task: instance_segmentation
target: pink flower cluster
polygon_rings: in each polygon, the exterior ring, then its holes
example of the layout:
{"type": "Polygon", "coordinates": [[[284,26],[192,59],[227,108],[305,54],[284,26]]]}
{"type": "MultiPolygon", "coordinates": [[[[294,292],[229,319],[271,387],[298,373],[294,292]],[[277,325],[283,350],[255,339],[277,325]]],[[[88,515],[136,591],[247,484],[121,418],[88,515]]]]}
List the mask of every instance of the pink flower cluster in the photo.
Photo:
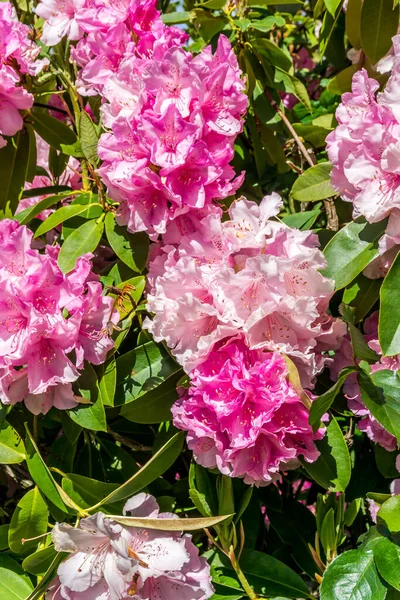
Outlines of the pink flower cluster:
{"type": "Polygon", "coordinates": [[[384,91],[376,95],[379,85],[377,81],[368,77],[366,70],[357,71],[353,77],[352,92],[343,94],[342,101],[337,110],[336,115],[339,125],[327,138],[327,151],[333,166],[331,182],[343,199],[354,204],[354,217],[363,216],[370,222],[378,222],[400,208],[400,104],[398,98],[398,92],[400,80],[400,36],[394,36],[393,41],[394,56],[392,72],[384,91]]]}
{"type": "Polygon", "coordinates": [[[96,276],[91,273],[91,254],[84,255],[78,260],[76,268],[65,276],[57,266],[58,247],[47,246],[43,255],[31,248],[32,234],[25,226],[20,226],[16,221],[1,220],[0,227],[0,400],[5,404],[13,404],[22,400],[33,414],[46,413],[53,405],[60,409],[76,407],[78,399],[74,394],[71,384],[77,380],[86,360],[94,364],[101,364],[114,343],[107,334],[107,323],[118,321],[118,314],[113,311],[113,300],[102,295],[102,287],[96,276]]]}
{"type": "Polygon", "coordinates": [[[79,90],[82,94],[100,94],[103,100],[102,115],[104,125],[111,130],[101,137],[98,149],[103,164],[99,172],[107,186],[110,197],[120,203],[117,220],[132,232],[145,231],[154,238],[166,232],[167,223],[182,214],[233,194],[242,182],[243,176],[235,178],[235,172],[229,164],[234,154],[234,140],[242,128],[242,118],[248,102],[237,60],[227,38],[221,34],[215,55],[208,46],[197,57],[181,48],[189,36],[177,28],[164,26],[153,0],[131,0],[115,4],[104,0],[70,0],[61,4],[52,0],[43,0],[37,7],[38,14],[46,18],[42,40],[53,45],[66,35],[73,40],[81,39],[71,54],[80,67],[79,90]]]}
{"type": "Polygon", "coordinates": [[[277,193],[264,198],[260,205],[242,198],[234,202],[229,211],[230,220],[221,221],[221,212],[217,209],[205,215],[185,215],[171,224],[163,238],[164,245],[153,246],[153,256],[149,266],[148,287],[148,310],[154,314],[153,320],[146,319],[145,324],[157,342],[165,341],[188,373],[206,358],[215,342],[243,331],[250,348],[261,348],[288,354],[298,367],[304,387],[312,387],[314,378],[323,368],[327,360],[325,351],[339,347],[346,330],[344,323],[329,316],[327,312],[329,302],[334,290],[333,282],[318,272],[326,266],[325,258],[318,248],[318,239],[312,232],[293,229],[272,218],[279,213],[282,202],[277,193]]]}
{"type": "Polygon", "coordinates": [[[33,101],[33,96],[20,84],[21,76],[38,74],[47,62],[46,60],[36,60],[41,48],[29,40],[30,28],[18,21],[14,8],[9,2],[0,2],[0,148],[5,146],[7,142],[2,136],[12,136],[23,127],[23,120],[19,111],[31,108],[33,101]]]}
{"type": "Polygon", "coordinates": [[[288,380],[288,370],[284,359],[280,353],[249,349],[242,334],[216,344],[205,362],[199,365],[191,374],[191,386],[188,391],[173,407],[174,425],[188,431],[187,442],[198,463],[209,468],[218,468],[223,474],[243,478],[247,484],[266,485],[280,478],[280,472],[298,467],[301,454],[307,462],[314,462],[320,455],[312,439],[323,437],[322,430],[315,437],[308,422],[309,413],[288,380]]]}
{"type": "MultiPolygon", "coordinates": [[[[211,584],[210,569],[205,559],[198,556],[198,550],[188,534],[127,526],[122,525],[98,511],[95,515],[81,520],[78,528],[63,524],[56,524],[52,532],[52,536],[56,551],[72,553],[59,567],[57,577],[50,586],[45,596],[46,600],[146,600],[176,599],[183,600],[205,600],[213,595],[214,591],[211,584]]],[[[172,514],[159,512],[158,504],[152,496],[142,493],[127,501],[124,508],[124,514],[129,513],[134,517],[157,519],[170,518],[179,518],[172,514]]]]}
{"type": "MultiPolygon", "coordinates": [[[[343,390],[348,401],[349,408],[356,416],[361,417],[357,424],[358,428],[366,433],[371,440],[389,451],[394,451],[397,447],[397,441],[395,437],[385,430],[383,426],[379,423],[366,407],[363,403],[356,373],[349,375],[344,384],[343,390]]],[[[364,326],[365,338],[370,348],[380,355],[379,361],[371,366],[371,373],[383,370],[399,371],[400,367],[400,356],[390,357],[383,357],[378,338],[378,312],[375,312],[365,320],[364,326]]],[[[331,378],[336,381],[339,373],[344,367],[350,366],[355,364],[350,341],[347,336],[343,341],[340,351],[336,353],[335,360],[331,369],[331,378]]]]}

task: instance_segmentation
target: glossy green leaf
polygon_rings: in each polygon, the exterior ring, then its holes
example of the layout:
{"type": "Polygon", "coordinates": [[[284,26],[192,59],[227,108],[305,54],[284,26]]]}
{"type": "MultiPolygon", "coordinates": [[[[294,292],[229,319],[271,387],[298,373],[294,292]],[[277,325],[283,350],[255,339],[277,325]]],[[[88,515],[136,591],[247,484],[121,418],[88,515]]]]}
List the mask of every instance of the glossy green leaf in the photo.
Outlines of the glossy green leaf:
{"type": "Polygon", "coordinates": [[[387,431],[396,437],[400,444],[400,378],[397,372],[386,370],[382,370],[369,375],[362,371],[359,372],[358,377],[363,402],[371,412],[372,414],[387,431]]]}
{"type": "Polygon", "coordinates": [[[310,211],[307,211],[291,214],[283,218],[282,221],[288,226],[293,228],[297,228],[302,230],[306,230],[310,229],[315,222],[318,217],[322,212],[318,209],[310,211]]]}
{"type": "Polygon", "coordinates": [[[325,552],[326,556],[331,557],[333,552],[336,547],[336,540],[335,517],[335,512],[333,508],[330,508],[324,517],[320,531],[320,536],[321,542],[325,552]]]}
{"type": "Polygon", "coordinates": [[[62,489],[72,498],[75,503],[84,508],[88,508],[107,497],[107,496],[118,488],[118,484],[101,482],[94,479],[77,474],[69,473],[62,479],[62,489]]]}
{"type": "Polygon", "coordinates": [[[97,431],[107,431],[107,425],[105,411],[102,401],[102,396],[99,391],[96,373],[93,368],[89,363],[85,363],[85,367],[84,371],[78,380],[76,385],[79,389],[80,396],[88,400],[88,404],[84,403],[80,404],[76,407],[68,411],[70,418],[77,424],[86,429],[97,431]]]}
{"type": "Polygon", "coordinates": [[[311,143],[315,148],[319,148],[324,147],[326,138],[331,130],[324,127],[306,124],[296,123],[293,126],[297,134],[306,141],[311,143]]]}
{"type": "Polygon", "coordinates": [[[331,196],[335,195],[335,191],[331,185],[330,180],[330,174],[332,167],[329,163],[320,163],[308,169],[301,175],[297,178],[292,188],[291,193],[294,199],[304,202],[312,202],[331,197],[331,196]]]}
{"type": "Polygon", "coordinates": [[[25,600],[32,590],[33,588],[32,584],[28,576],[24,572],[20,565],[10,557],[4,554],[0,554],[0,597],[3,600],[25,600]]]}
{"type": "Polygon", "coordinates": [[[400,547],[387,538],[381,538],[374,547],[373,552],[378,570],[383,579],[400,592],[400,547]]]}
{"type": "Polygon", "coordinates": [[[104,406],[114,406],[114,400],[116,388],[116,361],[114,356],[107,360],[104,364],[99,366],[98,369],[99,376],[98,380],[99,390],[101,397],[102,402],[104,406]]]}
{"type": "Polygon", "coordinates": [[[386,595],[386,588],[381,580],[375,567],[373,554],[371,552],[367,553],[360,550],[350,550],[337,557],[328,567],[324,574],[320,592],[320,600],[384,600],[386,595]]]}
{"type": "Polygon", "coordinates": [[[89,115],[85,111],[81,111],[79,118],[79,136],[83,153],[86,158],[92,166],[96,167],[99,161],[97,150],[99,135],[98,130],[89,115]]]}
{"type": "Polygon", "coordinates": [[[25,183],[27,180],[27,175],[29,164],[29,152],[30,138],[27,130],[20,130],[13,138],[9,139],[7,145],[0,149],[0,179],[1,183],[0,190],[0,210],[5,210],[8,204],[12,213],[14,213],[22,196],[25,183]]]}
{"type": "Polygon", "coordinates": [[[114,213],[108,212],[105,219],[106,235],[111,247],[119,258],[135,272],[142,272],[146,264],[149,247],[149,238],[145,233],[141,232],[134,234],[129,233],[125,227],[120,226],[116,223],[114,213]]]}
{"type": "Polygon", "coordinates": [[[400,496],[394,496],[390,497],[382,503],[381,507],[378,512],[378,524],[383,523],[392,534],[398,534],[400,531],[400,496]]]}
{"type": "Polygon", "coordinates": [[[0,551],[7,549],[9,547],[8,542],[8,538],[9,524],[3,524],[5,525],[0,525],[0,551]]]}
{"type": "Polygon", "coordinates": [[[380,293],[380,297],[381,303],[379,317],[379,339],[383,354],[386,356],[394,356],[400,353],[400,253],[398,253],[389,271],[383,281],[380,293]]]}
{"type": "Polygon", "coordinates": [[[101,240],[104,228],[104,222],[96,222],[96,220],[90,220],[82,225],[72,233],[62,245],[58,258],[58,264],[63,273],[67,273],[74,269],[78,258],[89,252],[94,252],[101,240]]]}
{"type": "Polygon", "coordinates": [[[338,8],[342,3],[342,0],[324,0],[326,8],[330,13],[334,17],[338,8]]]}
{"type": "Polygon", "coordinates": [[[346,32],[352,47],[357,49],[361,48],[361,12],[362,8],[363,0],[348,0],[348,3],[346,13],[346,32]]]}
{"type": "Polygon", "coordinates": [[[38,540],[27,541],[23,544],[23,540],[28,540],[43,534],[47,532],[48,512],[47,506],[37,486],[26,493],[18,503],[12,516],[9,531],[9,546],[12,551],[17,554],[25,554],[38,546],[38,540]]]}
{"type": "Polygon", "coordinates": [[[285,24],[285,19],[279,15],[271,15],[262,19],[251,22],[250,28],[260,31],[264,32],[268,32],[275,27],[283,27],[285,24]]]}
{"type": "Polygon", "coordinates": [[[22,564],[23,569],[28,573],[35,575],[43,575],[47,570],[53,561],[57,554],[53,546],[49,546],[49,547],[41,549],[25,558],[22,564]]]}
{"type": "Polygon", "coordinates": [[[349,451],[341,430],[335,418],[331,416],[331,421],[327,427],[325,437],[321,440],[317,441],[316,445],[320,453],[319,459],[312,463],[308,463],[302,459],[303,466],[311,477],[320,485],[326,489],[337,492],[344,491],[349,483],[351,475],[351,464],[349,451]]]}
{"type": "Polygon", "coordinates": [[[24,444],[21,438],[11,425],[10,425],[5,421],[0,424],[0,464],[17,464],[25,460],[25,449],[24,444]]]}
{"type": "Polygon", "coordinates": [[[55,195],[49,196],[40,201],[32,206],[19,213],[14,218],[22,225],[28,224],[32,220],[43,211],[53,206],[62,200],[65,195],[61,194],[62,195],[55,195]]]}
{"type": "Polygon", "coordinates": [[[148,392],[156,388],[174,374],[180,371],[180,367],[161,346],[159,346],[153,342],[149,342],[117,358],[117,384],[115,401],[115,405],[127,404],[139,398],[148,392]]]}
{"type": "Polygon", "coordinates": [[[55,575],[58,567],[63,560],[69,555],[65,553],[58,553],[42,578],[40,578],[36,587],[32,592],[25,600],[43,600],[43,595],[49,586],[55,575]]]}
{"type": "Polygon", "coordinates": [[[324,250],[324,254],[328,264],[326,268],[322,271],[323,275],[334,280],[336,289],[341,289],[351,283],[378,254],[378,243],[386,228],[387,221],[385,220],[378,223],[370,224],[360,217],[348,224],[342,229],[329,241],[324,250]]]}
{"type": "Polygon", "coordinates": [[[74,145],[78,140],[76,134],[63,122],[43,112],[32,111],[31,115],[33,127],[40,137],[50,145],[60,151],[62,151],[61,144],[74,145]]]}
{"type": "Polygon", "coordinates": [[[312,403],[310,411],[309,422],[315,431],[319,428],[322,417],[330,408],[348,376],[356,371],[356,367],[347,367],[341,371],[335,384],[326,392],[315,399],[312,403]]]}
{"type": "Polygon", "coordinates": [[[178,394],[176,390],[177,383],[181,379],[183,372],[179,370],[156,388],[146,393],[130,403],[123,406],[120,414],[125,418],[136,423],[153,424],[171,420],[171,407],[178,398],[178,394]]]}
{"type": "Polygon", "coordinates": [[[360,498],[356,498],[349,504],[345,512],[344,518],[344,522],[347,527],[351,527],[351,526],[355,520],[360,510],[362,503],[362,499],[360,498]]]}
{"type": "Polygon", "coordinates": [[[45,186],[37,188],[31,188],[23,191],[22,198],[35,198],[39,196],[50,195],[60,195],[60,197],[69,196],[75,192],[69,186],[63,185],[55,185],[53,186],[45,186]]]}
{"type": "Polygon", "coordinates": [[[181,451],[184,439],[184,437],[181,431],[169,439],[165,445],[157,451],[141,469],[122,485],[112,492],[96,505],[96,508],[102,505],[113,503],[131,496],[144,488],[166,471],[175,462],[181,451]]]}
{"type": "MultiPolygon", "coordinates": [[[[81,214],[88,210],[88,205],[84,204],[70,204],[70,205],[61,207],[49,216],[36,230],[35,237],[39,237],[54,228],[68,219],[81,214]]],[[[102,213],[101,206],[97,203],[93,203],[89,206],[98,208],[96,216],[97,219],[102,213]]]]}
{"type": "Polygon", "coordinates": [[[357,323],[363,319],[370,311],[378,299],[381,286],[383,280],[377,279],[370,279],[360,273],[355,280],[348,285],[344,291],[343,298],[343,303],[351,306],[355,308],[354,315],[354,322],[357,323]]]}
{"type": "Polygon", "coordinates": [[[375,65],[379,60],[385,56],[392,46],[392,38],[397,32],[399,21],[399,6],[393,7],[393,0],[364,0],[361,13],[361,38],[362,48],[372,64],[375,65]]]}
{"type": "Polygon", "coordinates": [[[164,24],[169,25],[183,24],[188,22],[191,18],[191,13],[188,11],[180,11],[176,12],[167,13],[162,15],[162,20],[164,24]]]}

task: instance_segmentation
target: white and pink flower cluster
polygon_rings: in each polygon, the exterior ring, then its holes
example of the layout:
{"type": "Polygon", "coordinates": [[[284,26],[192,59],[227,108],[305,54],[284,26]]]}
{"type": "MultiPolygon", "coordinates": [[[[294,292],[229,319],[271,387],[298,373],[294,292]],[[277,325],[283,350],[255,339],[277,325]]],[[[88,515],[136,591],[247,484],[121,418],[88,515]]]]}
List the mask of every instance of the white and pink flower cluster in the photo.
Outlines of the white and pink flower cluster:
{"type": "Polygon", "coordinates": [[[120,203],[117,220],[132,232],[145,231],[155,239],[166,231],[167,223],[179,215],[231,195],[242,184],[243,176],[237,177],[229,164],[234,154],[234,141],[243,124],[242,118],[248,103],[241,71],[228,39],[221,34],[215,54],[207,46],[196,57],[182,48],[189,36],[177,28],[164,26],[154,0],[121,2],[117,4],[103,0],[73,0],[61,3],[45,0],[37,6],[37,12],[46,19],[42,41],[56,44],[64,33],[74,40],[80,39],[71,56],[81,68],[78,88],[81,94],[100,94],[103,101],[102,113],[103,123],[110,131],[101,137],[98,150],[103,163],[99,172],[107,186],[109,196],[120,203]]]}
{"type": "Polygon", "coordinates": [[[313,461],[317,455],[303,403],[287,380],[288,370],[280,353],[287,354],[296,364],[304,386],[311,389],[315,377],[329,360],[325,351],[338,348],[346,331],[345,325],[327,314],[329,301],[333,293],[333,283],[319,272],[326,264],[314,233],[292,229],[272,218],[278,214],[282,203],[278,194],[264,198],[260,205],[242,198],[234,202],[229,211],[230,220],[221,221],[221,211],[184,215],[169,226],[161,244],[153,247],[153,256],[149,266],[148,310],[155,315],[144,323],[158,343],[164,340],[192,378],[193,387],[173,409],[175,425],[189,431],[189,443],[198,461],[207,466],[218,466],[222,472],[244,477],[250,483],[265,484],[277,478],[278,470],[297,466],[300,454],[313,461]]]}
{"type": "Polygon", "coordinates": [[[23,401],[33,414],[45,413],[53,406],[62,409],[75,407],[79,398],[74,395],[72,383],[77,380],[85,360],[95,364],[103,363],[113,344],[107,333],[107,323],[118,321],[118,314],[113,311],[113,300],[102,295],[102,287],[96,275],[91,272],[91,254],[84,255],[78,261],[75,269],[66,275],[61,272],[57,264],[58,246],[47,246],[43,254],[31,248],[32,234],[25,226],[20,226],[16,221],[2,220],[0,224],[0,399],[5,405],[23,401]]]}
{"type": "MultiPolygon", "coordinates": [[[[357,379],[357,374],[353,373],[348,376],[343,386],[343,390],[348,402],[348,407],[357,417],[361,417],[357,424],[358,429],[365,432],[370,439],[390,452],[396,450],[397,446],[397,439],[387,431],[383,427],[370,412],[363,403],[360,388],[357,379]]],[[[396,371],[400,370],[400,356],[388,357],[382,356],[382,352],[378,338],[378,322],[379,312],[374,312],[371,316],[366,319],[364,324],[365,338],[369,347],[379,355],[380,359],[374,364],[370,365],[371,373],[386,370],[396,371]]],[[[342,369],[348,366],[355,365],[350,339],[346,336],[340,349],[335,356],[335,360],[331,367],[331,378],[336,381],[339,374],[342,369]]]]}
{"type": "MultiPolygon", "coordinates": [[[[181,600],[205,600],[211,597],[214,592],[211,582],[210,569],[205,559],[199,556],[199,552],[188,534],[122,525],[101,512],[82,520],[77,528],[64,524],[56,524],[52,532],[52,537],[56,551],[70,552],[70,556],[59,566],[57,577],[50,586],[45,596],[46,600],[181,600]]],[[[154,497],[141,493],[126,502],[123,513],[140,518],[163,519],[179,518],[171,513],[159,513],[159,507],[154,497]]]]}
{"type": "Polygon", "coordinates": [[[23,120],[19,111],[29,109],[33,104],[33,95],[20,85],[21,77],[28,75],[37,75],[43,68],[48,60],[36,60],[41,48],[29,38],[31,31],[29,27],[18,21],[14,8],[9,2],[0,2],[0,148],[5,146],[7,142],[2,136],[12,136],[23,127],[23,120]]]}

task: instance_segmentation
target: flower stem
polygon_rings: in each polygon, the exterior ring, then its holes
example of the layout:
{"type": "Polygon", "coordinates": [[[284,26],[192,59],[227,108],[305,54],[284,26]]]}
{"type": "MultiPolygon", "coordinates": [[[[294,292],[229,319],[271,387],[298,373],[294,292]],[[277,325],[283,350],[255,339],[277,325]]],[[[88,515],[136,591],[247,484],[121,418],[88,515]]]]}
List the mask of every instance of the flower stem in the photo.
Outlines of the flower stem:
{"type": "Polygon", "coordinates": [[[249,583],[243,572],[241,568],[234,552],[233,546],[232,545],[229,554],[229,556],[232,566],[235,571],[238,578],[243,588],[250,600],[258,600],[259,596],[255,592],[249,583]]]}

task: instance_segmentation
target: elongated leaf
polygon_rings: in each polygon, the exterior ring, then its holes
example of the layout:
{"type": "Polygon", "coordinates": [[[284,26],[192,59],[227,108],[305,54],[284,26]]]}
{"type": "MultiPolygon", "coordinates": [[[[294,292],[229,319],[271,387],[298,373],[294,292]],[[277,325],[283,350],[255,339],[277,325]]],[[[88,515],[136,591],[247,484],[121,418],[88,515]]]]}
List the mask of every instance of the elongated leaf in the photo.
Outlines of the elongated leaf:
{"type": "Polygon", "coordinates": [[[98,138],[99,138],[98,131],[89,115],[85,111],[81,111],[79,119],[79,133],[82,150],[85,157],[92,165],[96,167],[99,161],[97,152],[98,138]]]}
{"type": "Polygon", "coordinates": [[[321,440],[316,442],[320,455],[316,462],[310,463],[302,460],[302,464],[312,478],[323,487],[332,491],[339,492],[345,490],[350,480],[351,474],[351,463],[348,448],[342,432],[335,418],[331,416],[331,420],[327,428],[326,436],[321,440]]]}
{"type": "Polygon", "coordinates": [[[320,163],[306,170],[295,182],[292,188],[291,194],[295,200],[306,202],[312,202],[328,198],[335,195],[335,191],[331,185],[330,180],[330,173],[332,166],[328,163],[320,163]]]}
{"type": "Polygon", "coordinates": [[[98,368],[99,376],[99,390],[101,397],[102,402],[104,406],[114,406],[114,401],[116,386],[116,362],[115,357],[111,357],[109,360],[98,368]]]}
{"type": "Polygon", "coordinates": [[[342,1],[343,0],[324,0],[325,4],[325,5],[327,9],[333,17],[334,17],[339,6],[341,5],[342,1]]]}
{"type": "Polygon", "coordinates": [[[294,228],[298,228],[302,230],[307,230],[311,228],[315,221],[321,213],[320,209],[315,209],[317,210],[307,211],[291,214],[287,216],[282,219],[285,224],[289,226],[294,228]]]}
{"type": "MultiPolygon", "coordinates": [[[[88,210],[88,205],[84,204],[73,204],[61,207],[57,211],[53,213],[40,225],[35,234],[35,237],[39,237],[54,228],[68,219],[85,212],[88,210]]],[[[92,218],[98,218],[102,213],[101,206],[97,203],[92,203],[89,207],[95,207],[98,209],[97,214],[92,218]]]]}
{"type": "Polygon", "coordinates": [[[43,577],[39,581],[36,587],[32,592],[25,600],[37,600],[42,599],[44,591],[47,589],[51,581],[55,575],[57,569],[61,562],[66,558],[67,554],[65,553],[58,553],[43,577]]]}
{"type": "Polygon", "coordinates": [[[27,541],[23,544],[23,540],[27,540],[43,534],[47,532],[48,512],[47,506],[38,488],[37,486],[24,495],[18,503],[16,508],[12,516],[9,531],[9,546],[11,550],[17,554],[25,554],[37,546],[39,540],[27,541]]]}
{"type": "Polygon", "coordinates": [[[19,213],[14,218],[22,225],[28,224],[32,220],[43,211],[53,206],[62,200],[67,194],[61,194],[47,197],[30,207],[19,213]]]}
{"type": "Polygon", "coordinates": [[[107,431],[107,426],[106,417],[101,395],[99,392],[96,373],[90,364],[85,363],[85,368],[77,383],[81,397],[86,398],[90,404],[80,404],[75,408],[69,410],[68,413],[72,420],[79,425],[84,428],[96,431],[107,431]]]}
{"type": "Polygon", "coordinates": [[[6,554],[0,554],[0,598],[7,600],[24,600],[29,595],[33,588],[32,583],[19,564],[6,554]]]}
{"type": "Polygon", "coordinates": [[[41,575],[45,573],[53,561],[57,553],[56,552],[53,545],[36,552],[25,558],[22,564],[24,570],[28,573],[35,575],[41,575]]]}
{"type": "Polygon", "coordinates": [[[34,198],[39,196],[50,195],[56,195],[54,194],[65,196],[71,195],[74,191],[69,186],[63,185],[55,185],[53,186],[45,186],[37,188],[32,188],[28,190],[24,190],[22,197],[23,199],[28,198],[34,198]],[[65,194],[63,193],[68,192],[65,194]]]}
{"type": "Polygon", "coordinates": [[[95,220],[90,220],[82,225],[71,234],[62,246],[58,258],[58,263],[60,268],[64,273],[68,273],[75,268],[76,262],[79,257],[89,252],[93,252],[99,244],[104,230],[104,223],[102,222],[97,223],[95,220]]]}
{"type": "Polygon", "coordinates": [[[124,418],[137,423],[154,424],[171,420],[171,407],[178,397],[176,386],[184,372],[180,370],[156,388],[146,393],[137,399],[122,407],[121,414],[124,418]]]}
{"type": "Polygon", "coordinates": [[[320,594],[321,600],[364,600],[384,600],[386,595],[386,588],[380,579],[374,563],[374,558],[372,553],[367,553],[360,550],[350,550],[337,557],[328,567],[324,574],[320,594]]]}
{"type": "Polygon", "coordinates": [[[139,528],[154,529],[164,531],[195,531],[200,529],[212,527],[232,517],[232,515],[219,516],[215,517],[195,518],[167,519],[156,519],[148,518],[128,517],[111,515],[108,517],[126,526],[138,527],[139,528]]]}
{"type": "Polygon", "coordinates": [[[326,269],[322,272],[324,276],[328,277],[334,280],[336,289],[341,289],[351,283],[361,272],[378,254],[378,243],[386,228],[387,221],[385,220],[378,223],[370,224],[360,217],[350,223],[342,229],[329,241],[324,250],[324,254],[328,264],[326,269]]]}
{"type": "Polygon", "coordinates": [[[18,206],[19,200],[22,196],[24,185],[27,179],[27,172],[29,165],[29,151],[30,137],[26,130],[21,130],[13,138],[9,140],[7,146],[0,149],[0,179],[1,183],[0,190],[0,210],[5,210],[8,203],[13,214],[18,206]]]}
{"type": "Polygon", "coordinates": [[[372,308],[378,299],[381,286],[383,280],[377,279],[370,279],[361,274],[352,282],[348,285],[344,291],[343,298],[343,303],[351,306],[355,308],[354,317],[354,322],[357,323],[365,317],[372,308]]]}
{"type": "Polygon", "coordinates": [[[177,12],[173,12],[165,14],[162,15],[162,22],[168,25],[173,25],[186,23],[190,20],[191,16],[191,13],[187,11],[181,11],[177,12]]]}
{"type": "Polygon", "coordinates": [[[388,370],[383,370],[369,375],[360,371],[358,376],[362,397],[364,403],[374,416],[388,432],[395,436],[400,444],[400,378],[398,373],[388,370]]]}
{"type": "Polygon", "coordinates": [[[84,508],[87,508],[100,501],[118,488],[118,484],[107,483],[95,480],[95,479],[76,474],[70,473],[65,477],[63,478],[62,485],[64,491],[80,506],[84,508]]]}
{"type": "Polygon", "coordinates": [[[361,12],[362,8],[363,0],[349,0],[346,11],[346,32],[348,36],[350,42],[353,47],[357,49],[361,48],[361,12]]]}
{"type": "MultiPolygon", "coordinates": [[[[383,523],[392,534],[398,534],[400,531],[400,496],[389,497],[388,499],[385,499],[386,495],[382,495],[383,502],[377,516],[378,518],[378,523],[383,523]]],[[[375,500],[375,498],[370,494],[367,495],[375,500]]]]}
{"type": "Polygon", "coordinates": [[[318,148],[324,147],[326,138],[328,134],[331,130],[324,127],[307,124],[295,123],[293,126],[296,132],[300,137],[309,142],[315,147],[318,148]]]}
{"type": "Polygon", "coordinates": [[[147,463],[136,473],[132,477],[102,500],[96,507],[106,504],[110,504],[128,497],[138,492],[155,480],[171,466],[179,455],[181,451],[184,439],[182,432],[179,432],[172,437],[161,449],[157,451],[147,463]]]}
{"type": "Polygon", "coordinates": [[[59,151],[62,151],[61,144],[74,145],[78,140],[76,134],[66,125],[61,121],[43,112],[37,112],[33,111],[31,115],[33,122],[33,127],[40,137],[50,145],[59,151]]]}
{"type": "Polygon", "coordinates": [[[400,592],[400,547],[387,538],[383,538],[374,545],[373,553],[374,554],[376,565],[381,576],[391,585],[400,592]]]}
{"type": "Polygon", "coordinates": [[[146,264],[149,246],[149,239],[147,235],[143,233],[131,234],[127,231],[126,227],[122,227],[117,224],[113,213],[108,212],[105,219],[106,235],[111,247],[119,258],[134,271],[138,272],[142,272],[146,264]]]}
{"type": "Polygon", "coordinates": [[[320,427],[322,416],[328,411],[342,387],[345,381],[349,375],[357,370],[356,367],[347,367],[341,371],[335,384],[326,392],[313,401],[310,411],[309,422],[315,431],[320,427]]]}
{"type": "Polygon", "coordinates": [[[392,45],[392,38],[397,32],[399,20],[399,6],[393,7],[393,0],[364,0],[361,13],[361,41],[363,50],[370,60],[371,64],[376,64],[390,49],[392,45]]]}
{"type": "Polygon", "coordinates": [[[23,441],[17,432],[5,421],[0,424],[0,464],[17,464],[25,460],[25,449],[23,441]]]}
{"type": "Polygon", "coordinates": [[[115,401],[115,405],[127,404],[137,399],[158,386],[180,370],[179,366],[162,347],[157,345],[153,342],[149,342],[123,355],[117,359],[117,385],[115,401]]]}
{"type": "Polygon", "coordinates": [[[379,339],[383,354],[386,356],[392,356],[400,354],[400,254],[399,252],[382,284],[380,295],[381,302],[379,318],[379,339]]]}

